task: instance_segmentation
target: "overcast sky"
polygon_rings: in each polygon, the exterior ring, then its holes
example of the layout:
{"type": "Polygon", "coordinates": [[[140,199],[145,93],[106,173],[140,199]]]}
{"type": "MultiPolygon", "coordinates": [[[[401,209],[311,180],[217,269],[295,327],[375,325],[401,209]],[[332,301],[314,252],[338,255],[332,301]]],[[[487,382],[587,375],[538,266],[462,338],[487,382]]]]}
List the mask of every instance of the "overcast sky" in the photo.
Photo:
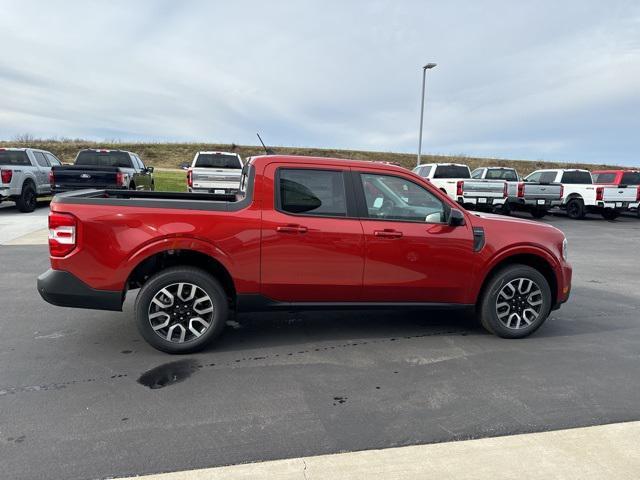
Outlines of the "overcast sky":
{"type": "Polygon", "coordinates": [[[640,2],[636,1],[354,1],[77,1],[0,1],[0,138],[9,139],[26,132],[38,137],[77,137],[101,140],[205,141],[256,144],[255,132],[260,130],[268,144],[412,152],[417,151],[421,66],[428,61],[439,65],[428,73],[423,152],[537,159],[640,164],[640,2]]]}

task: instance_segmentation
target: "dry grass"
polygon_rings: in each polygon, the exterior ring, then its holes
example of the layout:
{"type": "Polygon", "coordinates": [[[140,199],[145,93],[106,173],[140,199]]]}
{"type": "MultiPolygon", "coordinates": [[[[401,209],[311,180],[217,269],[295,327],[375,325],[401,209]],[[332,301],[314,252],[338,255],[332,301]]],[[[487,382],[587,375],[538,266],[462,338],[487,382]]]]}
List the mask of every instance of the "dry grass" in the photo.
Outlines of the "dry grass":
{"type": "MultiPolygon", "coordinates": [[[[16,138],[16,141],[0,141],[0,147],[31,147],[45,149],[57,155],[62,161],[71,163],[79,150],[86,148],[100,148],[130,150],[137,153],[148,166],[175,168],[184,163],[191,162],[195,153],[201,150],[211,150],[234,151],[240,154],[243,158],[264,153],[262,147],[230,144],[190,143],[149,143],[95,142],[83,140],[42,140],[26,138],[16,138]]],[[[522,176],[540,168],[577,168],[596,169],[600,167],[611,167],[611,165],[597,165],[591,164],[485,158],[463,156],[423,155],[422,163],[439,162],[450,162],[467,164],[472,169],[482,166],[500,166],[516,168],[522,176]]],[[[351,159],[396,162],[408,168],[415,166],[416,154],[311,148],[301,147],[271,147],[280,154],[302,155],[351,159]]]]}

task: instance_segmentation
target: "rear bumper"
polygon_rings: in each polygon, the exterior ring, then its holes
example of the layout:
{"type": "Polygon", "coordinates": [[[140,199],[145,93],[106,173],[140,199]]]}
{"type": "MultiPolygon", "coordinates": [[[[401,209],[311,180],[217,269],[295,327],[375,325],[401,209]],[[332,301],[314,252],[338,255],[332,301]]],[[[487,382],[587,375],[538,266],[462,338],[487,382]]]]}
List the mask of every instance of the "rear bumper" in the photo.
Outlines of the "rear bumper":
{"type": "Polygon", "coordinates": [[[562,203],[561,199],[554,199],[556,200],[540,198],[524,198],[512,197],[509,199],[509,203],[518,205],[526,207],[539,208],[548,208],[559,207],[562,203]]]}
{"type": "Polygon", "coordinates": [[[457,202],[462,205],[470,205],[479,207],[483,207],[498,206],[502,205],[506,202],[507,198],[503,197],[485,197],[479,196],[475,197],[463,196],[457,196],[457,202]]]}
{"type": "Polygon", "coordinates": [[[38,277],[37,282],[37,289],[43,299],[49,303],[58,306],[103,310],[118,311],[122,311],[123,296],[122,292],[118,291],[97,290],[90,287],[71,273],[66,271],[49,269],[38,277]]]}
{"type": "Polygon", "coordinates": [[[625,211],[630,210],[637,207],[637,202],[621,201],[617,202],[613,201],[600,201],[597,203],[597,207],[603,209],[612,209],[618,211],[625,211]]]}

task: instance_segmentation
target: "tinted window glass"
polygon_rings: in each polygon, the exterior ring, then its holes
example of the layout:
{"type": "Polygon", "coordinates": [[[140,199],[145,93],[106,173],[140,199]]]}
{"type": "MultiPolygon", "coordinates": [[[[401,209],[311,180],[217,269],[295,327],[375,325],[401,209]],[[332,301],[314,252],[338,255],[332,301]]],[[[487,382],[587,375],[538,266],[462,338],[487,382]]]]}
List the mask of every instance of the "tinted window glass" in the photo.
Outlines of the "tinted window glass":
{"type": "Polygon", "coordinates": [[[56,157],[49,153],[45,153],[45,155],[51,166],[57,166],[61,165],[61,163],[56,157]]]}
{"type": "Polygon", "coordinates": [[[412,221],[434,223],[443,223],[445,219],[445,208],[443,203],[434,195],[422,187],[401,177],[362,173],[361,177],[367,208],[368,217],[380,219],[412,221]]]}
{"type": "Polygon", "coordinates": [[[516,171],[512,169],[489,169],[486,174],[485,179],[497,180],[514,181],[518,181],[518,179],[516,171]]]}
{"type": "Polygon", "coordinates": [[[334,216],[346,216],[346,197],[342,172],[321,170],[281,169],[279,174],[280,208],[286,212],[334,216]]]}
{"type": "Polygon", "coordinates": [[[199,154],[197,158],[194,166],[200,168],[200,167],[238,169],[242,168],[241,164],[237,156],[225,154],[199,154]]]}
{"type": "Polygon", "coordinates": [[[18,166],[31,165],[31,164],[27,155],[24,151],[6,151],[0,151],[0,165],[18,166]]]}
{"type": "Polygon", "coordinates": [[[640,185],[640,172],[626,172],[622,174],[621,184],[626,185],[640,185]]]}
{"type": "Polygon", "coordinates": [[[50,166],[45,157],[43,153],[39,152],[34,152],[34,156],[38,165],[44,167],[48,167],[50,166]]]}
{"type": "Polygon", "coordinates": [[[451,165],[441,165],[436,167],[436,169],[433,178],[470,178],[470,173],[468,167],[463,166],[451,165]]]}
{"type": "Polygon", "coordinates": [[[592,184],[592,179],[590,173],[585,171],[568,171],[563,173],[561,183],[570,184],[592,184]]]}
{"type": "Polygon", "coordinates": [[[81,151],[76,158],[75,165],[98,166],[106,166],[115,167],[132,168],[131,158],[127,152],[115,151],[108,151],[104,152],[100,151],[93,151],[87,150],[85,151],[81,151]]]}
{"type": "Polygon", "coordinates": [[[609,183],[613,183],[615,182],[616,174],[614,173],[592,173],[593,182],[602,184],[609,183]]]}
{"type": "Polygon", "coordinates": [[[541,183],[554,183],[557,175],[555,172],[543,172],[540,176],[538,181],[541,183]]]}

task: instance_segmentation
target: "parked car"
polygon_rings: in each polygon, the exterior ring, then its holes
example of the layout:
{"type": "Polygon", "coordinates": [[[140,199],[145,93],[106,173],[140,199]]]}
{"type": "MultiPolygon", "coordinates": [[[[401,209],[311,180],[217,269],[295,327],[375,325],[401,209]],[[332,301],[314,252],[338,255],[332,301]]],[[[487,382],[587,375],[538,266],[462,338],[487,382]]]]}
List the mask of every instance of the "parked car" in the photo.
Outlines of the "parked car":
{"type": "Polygon", "coordinates": [[[187,175],[188,191],[198,193],[208,193],[233,195],[238,192],[243,163],[239,154],[229,152],[201,151],[195,155],[187,175]]]}
{"type": "Polygon", "coordinates": [[[49,218],[51,268],[38,278],[38,290],[44,299],[53,305],[120,311],[128,291],[139,288],[135,306],[136,323],[142,336],[154,347],[169,353],[189,353],[205,346],[222,331],[231,309],[241,312],[277,309],[404,307],[458,308],[474,311],[488,331],[505,338],[523,338],[538,329],[551,311],[569,299],[572,270],[567,261],[567,241],[560,229],[526,220],[467,212],[431,183],[401,167],[368,162],[321,158],[272,155],[253,158],[244,168],[239,194],[229,201],[227,195],[122,191],[69,192],[54,197],[49,218]]]}
{"type": "Polygon", "coordinates": [[[629,210],[635,210],[636,214],[640,217],[640,170],[620,170],[600,170],[591,172],[595,184],[613,185],[618,187],[617,195],[618,199],[614,197],[610,199],[606,191],[604,201],[623,202],[628,202],[629,210]],[[633,201],[633,187],[636,187],[636,197],[633,201]]]}
{"type": "MultiPolygon", "coordinates": [[[[544,175],[551,183],[561,183],[563,187],[563,194],[561,208],[566,210],[569,217],[573,219],[582,219],[589,213],[601,214],[604,218],[609,220],[617,218],[622,211],[629,210],[630,201],[627,197],[628,191],[611,186],[595,186],[590,172],[582,169],[547,169],[534,172],[527,177],[525,181],[534,180],[544,175]]],[[[633,201],[636,196],[636,191],[632,189],[633,201]]]]}
{"type": "Polygon", "coordinates": [[[153,174],[154,168],[145,166],[137,154],[122,150],[100,149],[86,149],[80,151],[77,155],[73,165],[65,165],[52,168],[49,180],[51,185],[51,192],[58,193],[72,190],[89,189],[119,189],[142,190],[155,190],[155,184],[153,174]]]}
{"type": "Polygon", "coordinates": [[[472,179],[502,180],[507,182],[508,194],[508,199],[502,211],[507,214],[514,210],[528,211],[534,218],[543,218],[551,208],[562,205],[563,185],[549,182],[547,176],[535,175],[522,183],[516,169],[501,167],[483,167],[472,171],[472,179]]]}
{"type": "Polygon", "coordinates": [[[429,181],[455,201],[469,209],[488,210],[501,210],[507,200],[507,183],[502,180],[473,180],[468,165],[445,163],[441,164],[426,164],[417,166],[413,171],[429,181]]]}
{"type": "Polygon", "coordinates": [[[49,173],[52,166],[62,165],[60,161],[54,154],[44,150],[29,148],[0,148],[0,201],[7,200],[15,201],[18,209],[22,212],[31,212],[36,209],[38,197],[51,195],[49,180],[49,173]]]}

